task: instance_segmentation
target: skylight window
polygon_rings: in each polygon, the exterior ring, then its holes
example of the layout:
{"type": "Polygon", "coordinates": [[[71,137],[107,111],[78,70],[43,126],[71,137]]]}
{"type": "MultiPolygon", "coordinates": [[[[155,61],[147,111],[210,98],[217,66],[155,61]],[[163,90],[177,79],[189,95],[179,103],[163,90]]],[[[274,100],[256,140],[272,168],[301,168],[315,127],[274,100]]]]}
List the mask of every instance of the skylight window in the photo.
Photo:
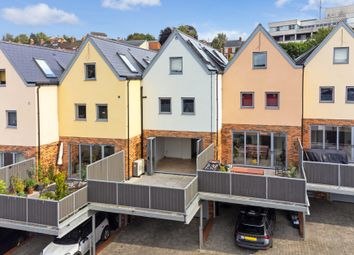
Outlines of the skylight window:
{"type": "Polygon", "coordinates": [[[118,54],[123,61],[130,70],[132,72],[137,73],[138,71],[136,69],[125,55],[121,54],[118,53],[118,54]]]}
{"type": "Polygon", "coordinates": [[[50,68],[45,60],[39,59],[35,59],[35,61],[38,65],[47,78],[55,78],[57,77],[54,73],[50,68]]]}
{"type": "Polygon", "coordinates": [[[147,64],[150,64],[151,63],[151,59],[148,57],[147,57],[143,59],[147,64]]]}

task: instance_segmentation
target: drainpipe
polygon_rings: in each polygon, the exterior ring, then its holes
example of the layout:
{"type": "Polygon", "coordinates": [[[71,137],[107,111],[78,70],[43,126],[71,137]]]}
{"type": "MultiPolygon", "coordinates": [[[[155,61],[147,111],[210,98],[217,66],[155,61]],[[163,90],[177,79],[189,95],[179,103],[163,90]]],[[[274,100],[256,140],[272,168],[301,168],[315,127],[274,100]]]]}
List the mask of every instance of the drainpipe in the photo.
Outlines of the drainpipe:
{"type": "Polygon", "coordinates": [[[219,89],[218,77],[218,73],[216,73],[216,159],[218,159],[219,153],[219,149],[218,145],[219,141],[219,137],[218,133],[219,131],[218,127],[219,117],[219,93],[218,89],[219,89]]]}
{"type": "Polygon", "coordinates": [[[141,121],[140,119],[141,123],[141,145],[140,158],[143,158],[144,142],[143,144],[144,140],[144,136],[143,121],[144,114],[143,111],[143,86],[141,86],[140,89],[140,104],[141,116],[140,114],[141,121]]]}
{"type": "Polygon", "coordinates": [[[130,84],[130,80],[127,80],[127,123],[127,137],[128,135],[127,144],[127,149],[128,171],[128,181],[130,178],[130,90],[129,86],[130,84]]]}
{"type": "Polygon", "coordinates": [[[37,142],[38,146],[37,151],[37,159],[38,157],[37,163],[38,168],[40,165],[40,161],[41,151],[40,147],[41,143],[41,137],[40,120],[40,91],[41,85],[38,85],[37,88],[36,92],[37,100],[37,131],[38,129],[37,138],[37,142]]]}
{"type": "Polygon", "coordinates": [[[304,133],[303,135],[304,131],[304,79],[305,65],[302,65],[302,109],[301,126],[301,142],[303,147],[304,141],[304,133]]]}
{"type": "Polygon", "coordinates": [[[212,136],[213,128],[213,71],[211,71],[210,74],[210,90],[211,94],[210,101],[211,99],[210,104],[210,108],[211,120],[210,118],[211,123],[209,124],[211,124],[210,135],[211,143],[213,143],[213,134],[212,136]]]}

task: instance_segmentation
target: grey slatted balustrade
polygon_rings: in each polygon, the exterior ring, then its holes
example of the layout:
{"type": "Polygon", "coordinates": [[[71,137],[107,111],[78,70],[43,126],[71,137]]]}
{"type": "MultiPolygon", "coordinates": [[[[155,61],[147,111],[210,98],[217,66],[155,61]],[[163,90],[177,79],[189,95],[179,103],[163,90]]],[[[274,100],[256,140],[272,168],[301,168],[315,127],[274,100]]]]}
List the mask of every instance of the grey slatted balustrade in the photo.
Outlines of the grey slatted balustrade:
{"type": "Polygon", "coordinates": [[[25,179],[29,178],[29,171],[35,171],[35,158],[31,158],[11,165],[0,168],[0,179],[5,181],[6,185],[10,185],[10,182],[11,176],[16,176],[24,180],[25,179]]]}
{"type": "Polygon", "coordinates": [[[205,168],[205,167],[209,161],[214,159],[214,144],[211,144],[197,156],[197,165],[196,163],[197,170],[201,170],[205,168]]]}

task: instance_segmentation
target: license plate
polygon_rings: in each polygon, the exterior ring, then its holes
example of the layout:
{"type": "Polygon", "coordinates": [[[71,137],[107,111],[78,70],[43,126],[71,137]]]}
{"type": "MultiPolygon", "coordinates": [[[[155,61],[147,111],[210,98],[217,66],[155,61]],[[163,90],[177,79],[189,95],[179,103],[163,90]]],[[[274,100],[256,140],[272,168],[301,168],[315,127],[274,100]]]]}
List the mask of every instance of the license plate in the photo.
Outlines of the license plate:
{"type": "Polygon", "coordinates": [[[244,237],[246,241],[257,241],[257,238],[253,237],[246,236],[244,237]]]}

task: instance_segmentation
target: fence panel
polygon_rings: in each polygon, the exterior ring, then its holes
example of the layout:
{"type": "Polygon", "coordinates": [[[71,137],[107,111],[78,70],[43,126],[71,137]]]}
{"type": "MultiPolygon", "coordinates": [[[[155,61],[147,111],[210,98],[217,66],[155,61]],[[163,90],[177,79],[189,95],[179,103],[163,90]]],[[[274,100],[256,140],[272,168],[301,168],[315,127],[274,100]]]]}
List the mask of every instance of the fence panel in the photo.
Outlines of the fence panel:
{"type": "Polygon", "coordinates": [[[75,199],[75,210],[77,210],[81,208],[82,207],[87,204],[88,200],[88,188],[89,187],[85,186],[78,191],[74,193],[75,199]]]}
{"type": "Polygon", "coordinates": [[[260,198],[266,199],[266,177],[264,176],[240,175],[242,174],[231,174],[232,188],[232,195],[242,196],[246,196],[260,198]]]}
{"type": "Polygon", "coordinates": [[[338,176],[338,165],[334,164],[323,163],[315,162],[308,162],[304,161],[303,164],[308,183],[321,184],[334,185],[338,186],[339,185],[338,176]]]}
{"type": "Polygon", "coordinates": [[[58,202],[56,201],[46,200],[32,199],[28,199],[28,222],[52,226],[58,226],[58,202]]]}
{"type": "Polygon", "coordinates": [[[290,202],[306,204],[306,181],[304,180],[286,178],[282,178],[268,177],[268,199],[275,200],[285,201],[290,202]]]}
{"type": "Polygon", "coordinates": [[[206,166],[209,161],[214,159],[214,144],[211,144],[203,151],[197,156],[197,170],[203,170],[205,166],[206,166]]]}
{"type": "Polygon", "coordinates": [[[341,180],[340,184],[342,184],[339,186],[346,187],[350,187],[354,188],[354,166],[344,165],[340,165],[340,176],[341,180]]]}
{"type": "Polygon", "coordinates": [[[188,206],[192,201],[197,194],[198,192],[198,179],[197,176],[187,188],[185,191],[186,192],[186,196],[185,207],[189,207],[188,206]]]}
{"type": "Polygon", "coordinates": [[[170,188],[154,187],[150,187],[151,191],[150,195],[151,203],[151,209],[179,212],[184,212],[185,210],[185,195],[184,190],[182,190],[170,188]]]}
{"type": "Polygon", "coordinates": [[[11,196],[5,195],[0,195],[0,206],[1,204],[0,211],[0,218],[11,220],[20,221],[26,221],[26,198],[22,197],[11,196]]]}
{"type": "Polygon", "coordinates": [[[147,186],[143,186],[131,184],[122,183],[118,183],[118,204],[121,205],[136,207],[145,208],[149,208],[149,187],[147,186]]]}
{"type": "Polygon", "coordinates": [[[109,204],[116,204],[117,202],[117,185],[116,183],[112,183],[96,181],[93,181],[89,180],[87,185],[88,189],[88,202],[104,203],[109,204]]]}
{"type": "Polygon", "coordinates": [[[70,195],[64,198],[58,202],[59,204],[59,217],[60,221],[64,219],[70,215],[75,211],[74,196],[73,194],[70,195]]]}
{"type": "Polygon", "coordinates": [[[36,159],[33,158],[26,160],[7,166],[0,168],[0,179],[4,180],[8,186],[9,184],[10,186],[10,180],[11,176],[17,176],[22,179],[24,180],[28,178],[29,178],[29,172],[30,170],[34,170],[34,175],[35,173],[35,160],[36,159]]]}
{"type": "Polygon", "coordinates": [[[198,187],[200,192],[206,192],[224,194],[230,194],[230,174],[221,172],[214,172],[206,171],[200,170],[202,171],[198,171],[198,187]]]}

